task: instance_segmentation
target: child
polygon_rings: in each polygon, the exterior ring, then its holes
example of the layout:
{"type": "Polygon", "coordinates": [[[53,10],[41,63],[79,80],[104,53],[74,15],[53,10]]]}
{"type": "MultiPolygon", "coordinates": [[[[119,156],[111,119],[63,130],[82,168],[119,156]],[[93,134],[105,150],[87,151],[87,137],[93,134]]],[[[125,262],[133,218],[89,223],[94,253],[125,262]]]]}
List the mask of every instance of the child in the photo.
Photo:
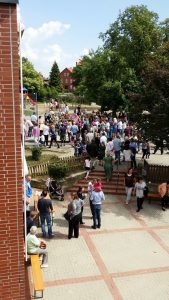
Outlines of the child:
{"type": "Polygon", "coordinates": [[[95,183],[93,185],[93,190],[96,192],[100,192],[102,189],[102,184],[100,179],[97,179],[95,183]]]}
{"type": "Polygon", "coordinates": [[[39,143],[45,146],[45,136],[42,134],[41,134],[39,142],[41,142],[39,143]]]}
{"type": "Polygon", "coordinates": [[[91,161],[90,157],[87,157],[85,160],[85,166],[86,174],[85,179],[87,179],[89,175],[91,168],[91,161]]]}
{"type": "Polygon", "coordinates": [[[80,156],[80,144],[79,143],[75,143],[74,149],[75,149],[74,155],[77,157],[80,156]]]}

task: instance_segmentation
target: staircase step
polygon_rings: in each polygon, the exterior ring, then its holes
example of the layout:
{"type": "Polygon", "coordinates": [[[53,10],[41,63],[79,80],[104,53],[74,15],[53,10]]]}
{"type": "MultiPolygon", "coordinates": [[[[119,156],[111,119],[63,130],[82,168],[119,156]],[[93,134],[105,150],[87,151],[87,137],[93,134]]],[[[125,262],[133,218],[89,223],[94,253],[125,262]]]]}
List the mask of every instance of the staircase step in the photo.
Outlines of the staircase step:
{"type": "MultiPolygon", "coordinates": [[[[105,188],[103,188],[103,192],[106,194],[110,194],[114,195],[118,194],[116,195],[125,195],[125,189],[121,188],[117,188],[117,190],[115,186],[114,188],[109,189],[105,188]]],[[[70,192],[77,192],[77,189],[74,185],[73,187],[68,189],[67,191],[70,192]]],[[[87,193],[87,189],[85,187],[84,189],[84,193],[87,193]]]]}
{"type": "MultiPolygon", "coordinates": [[[[116,186],[123,188],[124,188],[124,183],[117,182],[119,183],[117,185],[116,182],[110,184],[106,182],[107,183],[103,183],[102,181],[102,185],[103,189],[106,188],[110,189],[112,188],[116,188],[116,186]]],[[[81,186],[87,188],[88,184],[89,183],[84,182],[80,182],[82,181],[76,183],[72,186],[78,187],[77,188],[81,186]]]]}
{"type": "MultiPolygon", "coordinates": [[[[106,178],[105,174],[104,173],[100,174],[97,174],[91,173],[90,172],[89,177],[95,178],[99,177],[100,178],[106,178]]],[[[117,175],[119,174],[113,174],[113,176],[111,177],[115,178],[119,177],[120,178],[124,178],[124,175],[122,174],[117,175]]]]}
{"type": "MultiPolygon", "coordinates": [[[[111,181],[107,182],[107,181],[105,178],[101,180],[101,182],[104,186],[106,184],[110,186],[114,184],[117,184],[117,181],[120,185],[121,183],[124,187],[124,179],[120,178],[113,178],[111,181]]],[[[91,180],[89,179],[93,180],[89,177],[86,181],[86,179],[81,179],[77,182],[85,185],[91,180]]]]}
{"type": "MultiPolygon", "coordinates": [[[[105,189],[102,191],[106,194],[117,195],[125,195],[125,189],[124,191],[122,190],[117,190],[119,189],[115,190],[117,189],[109,190],[105,189]]],[[[74,188],[68,189],[68,192],[77,192],[77,189],[73,187],[74,188]]],[[[85,190],[85,193],[87,193],[87,190],[85,190]]]]}
{"type": "MultiPolygon", "coordinates": [[[[105,174],[105,173],[104,169],[102,172],[102,170],[100,171],[96,171],[98,170],[94,171],[96,170],[92,171],[91,170],[90,174],[96,174],[100,175],[105,174]]],[[[120,172],[116,171],[111,172],[114,174],[118,174],[124,176],[125,172],[122,172],[118,171],[120,172]]]]}

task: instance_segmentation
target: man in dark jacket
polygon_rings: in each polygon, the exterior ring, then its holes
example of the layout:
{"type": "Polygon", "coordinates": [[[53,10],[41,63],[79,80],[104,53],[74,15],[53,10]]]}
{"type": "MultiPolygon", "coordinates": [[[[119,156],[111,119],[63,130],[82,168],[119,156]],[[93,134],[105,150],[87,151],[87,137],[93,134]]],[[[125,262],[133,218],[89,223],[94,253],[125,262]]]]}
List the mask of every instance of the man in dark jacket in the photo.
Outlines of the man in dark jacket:
{"type": "Polygon", "coordinates": [[[38,208],[40,216],[42,232],[43,237],[46,237],[45,223],[45,219],[48,227],[48,237],[51,238],[52,238],[52,225],[51,214],[53,211],[53,206],[51,201],[48,197],[47,199],[48,194],[46,190],[44,190],[43,189],[42,194],[41,198],[38,201],[38,208]]]}

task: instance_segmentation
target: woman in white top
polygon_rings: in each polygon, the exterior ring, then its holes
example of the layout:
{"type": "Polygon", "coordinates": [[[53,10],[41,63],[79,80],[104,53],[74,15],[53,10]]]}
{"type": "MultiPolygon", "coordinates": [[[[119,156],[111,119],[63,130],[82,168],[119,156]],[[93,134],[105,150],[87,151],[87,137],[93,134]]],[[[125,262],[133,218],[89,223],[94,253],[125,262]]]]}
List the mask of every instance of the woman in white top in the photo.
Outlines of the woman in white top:
{"type": "Polygon", "coordinates": [[[85,160],[85,166],[86,174],[85,179],[87,179],[89,175],[91,168],[91,161],[90,157],[87,157],[85,160]]]}

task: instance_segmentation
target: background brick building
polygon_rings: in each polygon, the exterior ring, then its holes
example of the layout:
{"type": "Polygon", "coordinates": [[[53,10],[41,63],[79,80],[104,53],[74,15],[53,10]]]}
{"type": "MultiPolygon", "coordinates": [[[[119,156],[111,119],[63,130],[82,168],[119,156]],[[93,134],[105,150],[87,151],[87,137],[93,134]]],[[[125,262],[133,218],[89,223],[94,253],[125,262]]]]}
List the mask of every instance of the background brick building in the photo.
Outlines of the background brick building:
{"type": "Polygon", "coordinates": [[[22,194],[22,170],[20,124],[20,97],[19,92],[20,88],[19,79],[19,65],[18,46],[19,36],[17,26],[16,6],[18,2],[17,0],[3,1],[0,0],[0,132],[0,173],[1,177],[0,202],[0,284],[0,299],[6,300],[10,299],[19,300],[30,299],[25,294],[25,279],[26,275],[24,267],[24,252],[23,229],[22,194]]]}
{"type": "Polygon", "coordinates": [[[71,75],[72,75],[73,69],[71,68],[65,68],[60,74],[61,81],[63,86],[64,90],[68,92],[72,92],[74,89],[73,83],[73,79],[71,75]]]}

